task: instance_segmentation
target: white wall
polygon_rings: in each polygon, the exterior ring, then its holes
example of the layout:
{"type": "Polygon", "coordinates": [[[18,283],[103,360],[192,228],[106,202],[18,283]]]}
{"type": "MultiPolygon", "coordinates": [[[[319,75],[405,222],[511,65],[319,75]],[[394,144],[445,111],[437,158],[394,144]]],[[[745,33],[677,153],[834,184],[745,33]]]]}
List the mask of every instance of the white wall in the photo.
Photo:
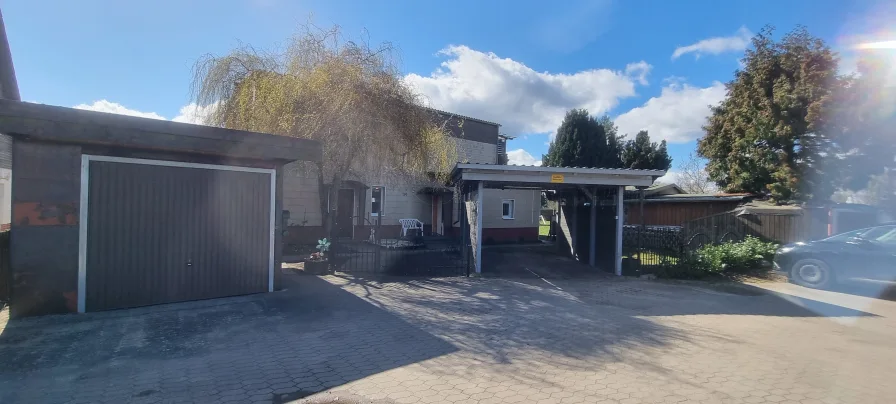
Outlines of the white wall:
{"type": "MultiPolygon", "coordinates": [[[[283,209],[290,211],[290,225],[322,226],[318,198],[319,189],[316,174],[312,169],[302,172],[300,163],[296,162],[285,165],[283,172],[283,209]]],[[[431,195],[416,193],[427,184],[383,183],[371,183],[367,186],[385,186],[385,214],[382,219],[382,225],[398,225],[401,218],[417,218],[425,224],[432,224],[431,195]]],[[[484,205],[498,213],[497,220],[487,220],[484,216],[483,227],[522,227],[537,226],[537,215],[532,223],[532,195],[538,196],[536,191],[511,191],[487,190],[484,194],[484,205]],[[504,197],[517,199],[516,205],[517,217],[513,220],[501,220],[501,201],[504,197]],[[507,196],[498,196],[495,192],[512,192],[507,196]]],[[[487,164],[494,164],[496,160],[497,146],[493,144],[453,138],[457,143],[458,160],[465,162],[487,164]]],[[[375,218],[370,215],[372,191],[368,188],[362,198],[365,204],[364,216],[373,223],[375,218]]]]}
{"type": "MultiPolygon", "coordinates": [[[[370,184],[370,186],[382,186],[385,188],[384,207],[385,212],[381,220],[382,225],[399,225],[398,219],[410,218],[414,218],[419,220],[425,224],[431,224],[431,196],[427,194],[417,194],[423,185],[387,183],[388,184],[370,184]]],[[[376,217],[370,215],[371,207],[372,189],[367,189],[365,197],[365,215],[371,223],[376,223],[376,217]]]]}
{"type": "Polygon", "coordinates": [[[302,225],[304,220],[306,226],[321,226],[322,222],[319,205],[318,192],[319,188],[317,180],[316,174],[312,172],[304,172],[300,170],[300,163],[294,162],[284,166],[283,175],[283,209],[290,211],[289,225],[302,225]]]}
{"type": "Polygon", "coordinates": [[[530,190],[508,190],[486,189],[483,196],[483,228],[516,228],[537,227],[539,222],[538,217],[540,210],[540,191],[530,190]],[[502,201],[506,199],[510,199],[514,200],[514,219],[503,219],[502,201]]]}

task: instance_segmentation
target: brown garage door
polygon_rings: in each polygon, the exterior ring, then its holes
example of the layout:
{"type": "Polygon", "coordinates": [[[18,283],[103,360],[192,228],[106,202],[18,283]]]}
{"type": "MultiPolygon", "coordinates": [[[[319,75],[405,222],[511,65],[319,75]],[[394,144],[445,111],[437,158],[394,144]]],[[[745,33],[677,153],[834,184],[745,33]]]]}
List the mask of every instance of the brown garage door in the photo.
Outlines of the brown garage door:
{"type": "Polygon", "coordinates": [[[85,271],[86,311],[95,311],[263,292],[269,290],[271,187],[271,173],[167,166],[127,162],[89,161],[88,221],[85,271]]]}

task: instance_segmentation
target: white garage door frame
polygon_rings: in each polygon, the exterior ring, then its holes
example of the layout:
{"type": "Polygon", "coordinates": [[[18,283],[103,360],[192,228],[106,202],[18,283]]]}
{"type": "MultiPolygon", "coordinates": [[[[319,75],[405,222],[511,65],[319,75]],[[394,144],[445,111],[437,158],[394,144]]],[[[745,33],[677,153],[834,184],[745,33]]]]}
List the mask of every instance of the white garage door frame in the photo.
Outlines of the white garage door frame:
{"type": "Polygon", "coordinates": [[[84,154],[81,160],[81,170],[79,216],[78,295],[78,313],[84,313],[86,309],[86,282],[88,269],[87,264],[89,181],[89,170],[91,161],[97,161],[130,164],[138,164],[159,166],[206,169],[211,170],[250,172],[270,174],[270,201],[269,232],[270,238],[268,256],[268,291],[272,292],[274,288],[275,227],[276,189],[276,170],[236,166],[194,163],[146,159],[91,155],[84,154]]]}

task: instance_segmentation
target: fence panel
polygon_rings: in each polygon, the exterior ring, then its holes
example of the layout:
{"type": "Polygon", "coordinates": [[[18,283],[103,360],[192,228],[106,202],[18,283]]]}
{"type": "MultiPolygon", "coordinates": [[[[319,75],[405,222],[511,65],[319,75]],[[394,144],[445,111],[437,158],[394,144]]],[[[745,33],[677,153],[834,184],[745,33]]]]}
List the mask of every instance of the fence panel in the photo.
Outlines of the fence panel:
{"type": "Polygon", "coordinates": [[[623,240],[624,269],[639,272],[649,272],[659,266],[675,264],[682,257],[707,245],[741,241],[749,235],[768,241],[779,243],[787,243],[809,239],[818,231],[819,226],[814,215],[747,215],[737,216],[734,211],[730,211],[711,215],[686,222],[681,226],[646,226],[628,225],[624,227],[623,240]]]}
{"type": "Polygon", "coordinates": [[[340,238],[333,240],[330,253],[330,270],[348,273],[394,276],[469,276],[472,261],[472,249],[464,204],[460,203],[458,207],[459,226],[446,229],[445,235],[425,234],[421,230],[409,229],[406,234],[396,236],[385,235],[380,221],[368,223],[369,235],[364,239],[340,238]]]}

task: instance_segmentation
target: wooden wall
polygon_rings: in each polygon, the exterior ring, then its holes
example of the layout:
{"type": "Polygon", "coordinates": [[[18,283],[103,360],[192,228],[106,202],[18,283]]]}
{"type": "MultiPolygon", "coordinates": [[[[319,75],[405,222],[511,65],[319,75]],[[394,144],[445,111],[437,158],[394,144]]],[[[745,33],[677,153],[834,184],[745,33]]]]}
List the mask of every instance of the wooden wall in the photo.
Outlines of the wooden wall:
{"type": "MultiPolygon", "coordinates": [[[[679,226],[688,221],[695,219],[729,211],[736,208],[740,202],[735,201],[699,202],[644,202],[644,225],[660,225],[679,226]]],[[[636,200],[625,204],[626,211],[625,224],[637,225],[642,223],[639,204],[636,200]]]]}

